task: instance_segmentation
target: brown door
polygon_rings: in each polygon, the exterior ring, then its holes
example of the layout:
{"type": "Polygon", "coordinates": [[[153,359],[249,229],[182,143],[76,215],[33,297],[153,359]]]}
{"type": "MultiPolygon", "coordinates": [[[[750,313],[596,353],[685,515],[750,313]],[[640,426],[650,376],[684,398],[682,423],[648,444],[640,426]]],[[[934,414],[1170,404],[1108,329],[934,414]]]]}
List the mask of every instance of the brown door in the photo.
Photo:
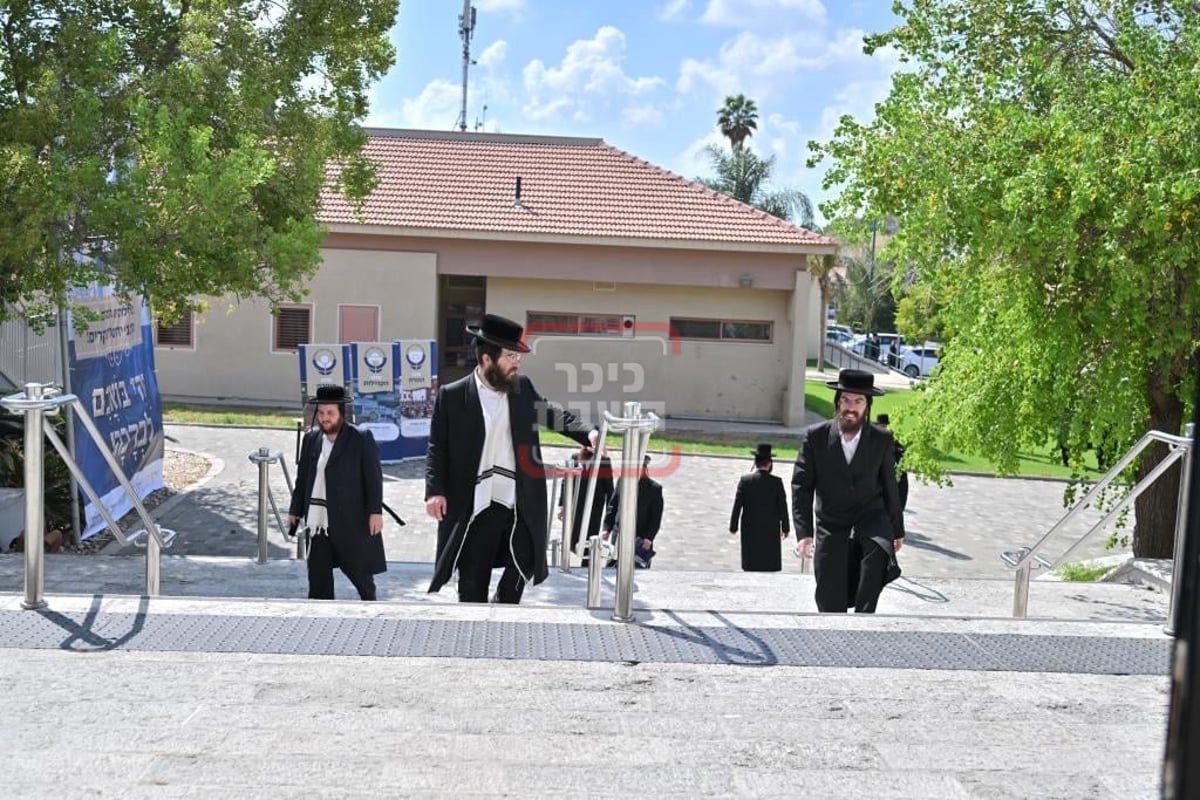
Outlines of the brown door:
{"type": "Polygon", "coordinates": [[[486,279],[482,276],[442,275],[439,282],[440,295],[439,318],[439,347],[440,359],[438,380],[442,386],[467,374],[472,367],[473,355],[470,336],[466,333],[465,326],[479,324],[484,313],[486,294],[486,279]]]}
{"type": "Polygon", "coordinates": [[[371,342],[378,341],[379,331],[379,306],[369,306],[340,305],[339,310],[339,342],[343,343],[356,342],[371,342]]]}

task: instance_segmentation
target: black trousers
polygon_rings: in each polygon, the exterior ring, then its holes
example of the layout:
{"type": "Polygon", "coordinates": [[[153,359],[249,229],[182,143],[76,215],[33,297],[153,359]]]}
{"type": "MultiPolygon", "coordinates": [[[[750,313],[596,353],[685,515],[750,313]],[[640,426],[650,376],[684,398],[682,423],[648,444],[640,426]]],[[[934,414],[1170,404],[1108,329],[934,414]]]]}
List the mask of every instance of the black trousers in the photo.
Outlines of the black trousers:
{"type": "Polygon", "coordinates": [[[307,563],[309,586],[308,599],[335,599],[333,569],[335,564],[339,565],[341,570],[356,588],[362,600],[371,601],[376,600],[376,589],[373,575],[369,569],[357,569],[347,566],[344,554],[339,554],[336,542],[330,534],[311,535],[307,563]]]}
{"type": "Polygon", "coordinates": [[[885,578],[891,555],[871,539],[859,539],[845,535],[835,534],[821,538],[820,549],[814,561],[814,571],[817,585],[815,596],[819,612],[845,612],[852,606],[857,613],[874,613],[885,582],[885,578]]]}
{"type": "Polygon", "coordinates": [[[533,556],[531,538],[528,529],[515,510],[494,502],[471,522],[457,564],[459,577],[458,590],[460,602],[488,603],[488,592],[494,567],[501,564],[504,568],[494,599],[498,603],[519,604],[526,584],[517,565],[521,564],[527,575],[533,571],[533,556]]]}

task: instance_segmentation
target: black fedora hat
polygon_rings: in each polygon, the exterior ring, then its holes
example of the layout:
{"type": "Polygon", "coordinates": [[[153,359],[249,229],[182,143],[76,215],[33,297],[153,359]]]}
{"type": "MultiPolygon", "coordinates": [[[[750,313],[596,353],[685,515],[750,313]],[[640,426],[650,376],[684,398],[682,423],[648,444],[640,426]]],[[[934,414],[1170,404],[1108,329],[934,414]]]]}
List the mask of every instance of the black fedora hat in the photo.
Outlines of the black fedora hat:
{"type": "Polygon", "coordinates": [[[750,451],[756,460],[773,460],[772,445],[768,443],[758,443],[755,451],[750,451]]]}
{"type": "Polygon", "coordinates": [[[347,405],[354,401],[347,393],[344,386],[338,385],[321,385],[317,387],[315,396],[311,397],[307,400],[307,404],[332,404],[347,405]]]}
{"type": "Polygon", "coordinates": [[[466,331],[477,339],[492,345],[521,353],[526,353],[531,350],[522,339],[524,331],[523,326],[509,319],[494,314],[485,314],[481,325],[466,325],[466,331]]]}
{"type": "Polygon", "coordinates": [[[838,380],[834,381],[827,381],[826,386],[839,391],[869,396],[880,396],[884,394],[883,390],[875,387],[873,373],[854,369],[844,369],[839,372],[838,380]]]}

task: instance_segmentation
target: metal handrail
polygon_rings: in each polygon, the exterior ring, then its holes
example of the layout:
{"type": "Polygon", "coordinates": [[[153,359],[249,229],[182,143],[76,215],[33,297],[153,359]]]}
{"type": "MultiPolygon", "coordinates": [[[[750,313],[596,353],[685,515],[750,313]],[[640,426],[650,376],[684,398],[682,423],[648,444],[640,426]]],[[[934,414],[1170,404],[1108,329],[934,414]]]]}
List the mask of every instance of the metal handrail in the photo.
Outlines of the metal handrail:
{"type": "MultiPolygon", "coordinates": [[[[620,477],[621,502],[619,523],[621,532],[617,545],[617,583],[612,619],[619,622],[631,622],[635,620],[632,611],[632,600],[638,485],[642,462],[651,434],[662,427],[662,420],[651,411],[642,417],[640,402],[625,402],[622,417],[617,417],[605,410],[603,430],[605,434],[610,429],[622,431],[622,466],[620,477]]],[[[588,587],[589,607],[593,607],[593,596],[598,604],[599,592],[599,570],[594,567],[600,553],[593,553],[588,587]]]]}
{"type": "Polygon", "coordinates": [[[26,498],[25,597],[21,606],[26,609],[44,608],[44,563],[41,543],[30,541],[44,526],[44,438],[48,440],[62,458],[73,478],[93,503],[118,542],[124,545],[146,538],[146,594],[152,596],[160,594],[161,551],[171,545],[176,537],[175,531],[160,528],[152,519],[79,398],[50,384],[25,383],[25,392],[0,398],[0,404],[11,412],[23,414],[25,419],[25,476],[26,498]],[[145,527],[127,537],[108,511],[57,433],[43,423],[46,412],[57,413],[62,407],[71,407],[130,500],[145,527]]]}
{"type": "MultiPolygon", "coordinates": [[[[1013,611],[1013,617],[1026,617],[1029,587],[1034,562],[1049,569],[1055,568],[1098,530],[1107,526],[1159,477],[1178,461],[1184,459],[1184,474],[1189,473],[1188,464],[1192,456],[1195,429],[1189,423],[1184,437],[1150,430],[1069,510],[1031,547],[1003,554],[1002,558],[1016,569],[1013,611]],[[1064,552],[1056,559],[1050,561],[1038,553],[1046,542],[1066,524],[1073,519],[1120,476],[1149,445],[1156,441],[1168,444],[1171,450],[1148,474],[1134,485],[1122,500],[1084,533],[1064,552]]],[[[1185,509],[1182,503],[1177,516],[1176,543],[1183,535],[1185,509]]],[[[1186,491],[1186,478],[1180,484],[1181,493],[1186,491]]],[[[1168,613],[1172,619],[1173,607],[1168,613]]]]}

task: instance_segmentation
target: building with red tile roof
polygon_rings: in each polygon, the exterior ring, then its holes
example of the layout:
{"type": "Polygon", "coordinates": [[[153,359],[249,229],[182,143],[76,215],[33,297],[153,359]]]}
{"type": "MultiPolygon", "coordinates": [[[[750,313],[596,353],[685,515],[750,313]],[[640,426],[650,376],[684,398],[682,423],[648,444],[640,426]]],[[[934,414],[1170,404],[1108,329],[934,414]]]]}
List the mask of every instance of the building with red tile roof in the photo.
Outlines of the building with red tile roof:
{"type": "Polygon", "coordinates": [[[328,229],[322,263],[305,302],[271,310],[258,301],[234,302],[227,314],[185,321],[159,340],[158,363],[163,394],[186,399],[219,399],[275,404],[298,400],[297,343],[433,338],[439,344],[440,383],[467,373],[471,346],[463,328],[487,310],[524,323],[534,351],[521,366],[543,393],[597,418],[599,409],[635,398],[667,415],[772,420],[797,425],[803,418],[805,358],[815,355],[819,297],[806,271],[807,259],[836,251],[835,241],[755,209],[593,138],[371,129],[365,153],[378,167],[378,185],[358,210],[331,187],[323,196],[319,217],[328,229]],[[239,353],[238,366],[215,369],[232,349],[239,353]]]}

